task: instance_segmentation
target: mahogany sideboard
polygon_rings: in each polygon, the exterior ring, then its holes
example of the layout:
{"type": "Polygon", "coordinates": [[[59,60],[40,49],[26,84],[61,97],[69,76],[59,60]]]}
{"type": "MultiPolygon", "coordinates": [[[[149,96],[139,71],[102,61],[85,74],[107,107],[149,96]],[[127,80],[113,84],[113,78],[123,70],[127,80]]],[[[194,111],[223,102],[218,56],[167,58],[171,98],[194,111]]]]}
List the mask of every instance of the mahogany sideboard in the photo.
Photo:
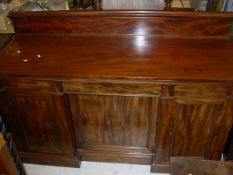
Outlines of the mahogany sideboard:
{"type": "Polygon", "coordinates": [[[231,39],[230,32],[233,19],[233,13],[172,12],[144,11],[71,11],[69,12],[14,12],[10,14],[15,27],[16,33],[9,43],[0,53],[0,112],[5,116],[4,120],[13,136],[23,162],[79,167],[82,160],[146,164],[151,165],[152,172],[170,172],[170,156],[186,156],[219,161],[233,123],[233,43],[231,39]]]}

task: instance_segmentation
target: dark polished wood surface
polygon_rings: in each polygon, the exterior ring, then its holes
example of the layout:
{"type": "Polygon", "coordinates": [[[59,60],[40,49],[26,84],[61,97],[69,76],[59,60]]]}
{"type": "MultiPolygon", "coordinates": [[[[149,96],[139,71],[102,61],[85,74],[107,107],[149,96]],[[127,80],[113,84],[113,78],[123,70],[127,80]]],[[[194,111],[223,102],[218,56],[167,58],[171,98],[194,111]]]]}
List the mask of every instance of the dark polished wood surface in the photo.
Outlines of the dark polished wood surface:
{"type": "Polygon", "coordinates": [[[170,172],[170,156],[188,156],[215,160],[219,160],[222,153],[233,122],[233,43],[230,39],[230,29],[233,19],[233,14],[184,12],[122,11],[93,11],[89,12],[40,12],[10,13],[16,28],[16,34],[9,44],[0,52],[0,113],[4,114],[6,123],[14,136],[22,158],[26,162],[61,165],[78,167],[81,160],[150,164],[152,172],[170,172]]]}
{"type": "Polygon", "coordinates": [[[71,132],[71,127],[69,121],[68,111],[66,109],[66,103],[64,98],[59,91],[59,83],[55,83],[31,81],[7,81],[3,84],[8,93],[0,92],[0,113],[5,114],[4,119],[10,132],[12,133],[15,143],[24,162],[29,162],[33,163],[58,165],[79,167],[79,161],[74,157],[76,153],[75,149],[76,145],[73,140],[71,132]]]}
{"type": "Polygon", "coordinates": [[[171,80],[221,80],[233,81],[233,42],[230,40],[211,40],[167,39],[155,37],[140,36],[134,37],[116,37],[80,36],[68,35],[64,36],[56,35],[39,35],[17,34],[6,48],[4,48],[0,54],[1,59],[0,72],[0,76],[21,76],[49,78],[80,78],[101,76],[106,77],[129,77],[171,80]]]}
{"type": "Polygon", "coordinates": [[[181,157],[172,157],[171,160],[171,175],[185,175],[189,174],[196,175],[232,175],[233,169],[233,163],[229,162],[217,161],[204,160],[196,159],[181,157]]]}
{"type": "Polygon", "coordinates": [[[192,38],[229,39],[230,35],[230,30],[232,25],[233,17],[233,13],[215,13],[193,12],[182,12],[148,11],[76,11],[62,12],[15,12],[10,14],[11,19],[13,19],[14,27],[17,33],[57,33],[74,34],[85,35],[89,34],[96,35],[134,35],[136,36],[141,35],[160,36],[168,38],[192,38]]]}

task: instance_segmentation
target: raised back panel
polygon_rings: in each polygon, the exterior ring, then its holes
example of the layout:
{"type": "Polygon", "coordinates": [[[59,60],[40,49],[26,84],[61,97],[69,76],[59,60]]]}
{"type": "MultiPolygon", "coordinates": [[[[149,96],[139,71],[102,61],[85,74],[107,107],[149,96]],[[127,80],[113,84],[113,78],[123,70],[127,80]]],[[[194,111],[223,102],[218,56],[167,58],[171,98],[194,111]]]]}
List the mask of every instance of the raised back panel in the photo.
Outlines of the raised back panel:
{"type": "Polygon", "coordinates": [[[182,12],[136,11],[70,11],[68,12],[14,12],[10,14],[15,27],[16,33],[58,33],[89,35],[144,35],[159,36],[177,38],[223,38],[225,39],[230,37],[230,32],[233,19],[233,15],[231,14],[206,13],[194,12],[182,12]]]}

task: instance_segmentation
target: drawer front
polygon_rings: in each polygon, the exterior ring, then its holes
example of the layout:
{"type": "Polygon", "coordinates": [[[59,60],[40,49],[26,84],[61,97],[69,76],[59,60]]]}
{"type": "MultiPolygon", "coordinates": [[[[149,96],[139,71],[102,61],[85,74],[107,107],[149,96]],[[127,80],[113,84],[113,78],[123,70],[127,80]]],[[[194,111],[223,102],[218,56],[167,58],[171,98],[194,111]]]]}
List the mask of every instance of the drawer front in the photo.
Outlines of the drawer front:
{"type": "Polygon", "coordinates": [[[204,84],[206,83],[200,84],[202,83],[198,84],[191,83],[189,84],[182,84],[168,85],[164,85],[163,88],[163,96],[178,97],[195,97],[199,98],[217,97],[215,98],[222,97],[228,97],[232,96],[233,89],[231,84],[204,84]]]}
{"type": "Polygon", "coordinates": [[[71,82],[63,82],[63,89],[65,93],[71,93],[90,94],[130,94],[142,94],[155,95],[159,95],[161,92],[161,85],[159,84],[139,83],[134,83],[112,82],[114,83],[108,82],[73,82],[69,81],[71,82]]]}
{"type": "Polygon", "coordinates": [[[45,93],[58,94],[62,93],[61,83],[59,82],[42,81],[26,80],[4,80],[3,82],[3,86],[8,92],[12,92],[25,91],[29,92],[31,91],[37,93],[45,93]]]}

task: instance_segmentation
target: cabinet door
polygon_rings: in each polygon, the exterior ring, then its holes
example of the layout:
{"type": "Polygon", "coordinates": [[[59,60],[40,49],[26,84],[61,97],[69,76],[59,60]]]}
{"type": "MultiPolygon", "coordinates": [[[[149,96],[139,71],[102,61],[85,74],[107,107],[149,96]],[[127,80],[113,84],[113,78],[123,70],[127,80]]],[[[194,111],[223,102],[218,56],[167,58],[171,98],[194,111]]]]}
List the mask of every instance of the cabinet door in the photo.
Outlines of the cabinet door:
{"type": "Polygon", "coordinates": [[[196,100],[190,99],[176,99],[175,102],[177,107],[176,111],[176,115],[175,122],[172,134],[174,134],[173,139],[171,145],[172,149],[171,156],[184,156],[197,157],[216,160],[220,159],[224,146],[227,137],[232,123],[232,102],[228,100],[222,99],[203,99],[205,100],[200,99],[196,100]]]}
{"type": "Polygon", "coordinates": [[[130,83],[107,83],[85,82],[68,82],[64,84],[64,91],[69,94],[70,107],[79,148],[79,153],[83,160],[92,160],[134,163],[147,164],[151,164],[154,145],[156,117],[159,101],[160,85],[145,85],[130,83]]]}
{"type": "Polygon", "coordinates": [[[220,159],[227,138],[232,125],[233,117],[232,108],[233,110],[233,102],[231,98],[231,87],[222,85],[204,85],[177,85],[172,88],[172,92],[161,100],[161,109],[158,121],[156,144],[155,162],[158,164],[168,163],[171,156],[185,156],[217,160],[220,159]]]}
{"type": "Polygon", "coordinates": [[[20,152],[23,159],[30,162],[49,163],[47,164],[75,165],[75,163],[71,160],[74,159],[75,149],[72,142],[72,136],[68,120],[65,101],[63,96],[54,90],[53,84],[49,82],[43,82],[25,81],[11,82],[7,81],[5,84],[7,92],[9,105],[9,110],[11,110],[11,115],[7,117],[7,122],[12,133],[16,144],[20,152]]]}

